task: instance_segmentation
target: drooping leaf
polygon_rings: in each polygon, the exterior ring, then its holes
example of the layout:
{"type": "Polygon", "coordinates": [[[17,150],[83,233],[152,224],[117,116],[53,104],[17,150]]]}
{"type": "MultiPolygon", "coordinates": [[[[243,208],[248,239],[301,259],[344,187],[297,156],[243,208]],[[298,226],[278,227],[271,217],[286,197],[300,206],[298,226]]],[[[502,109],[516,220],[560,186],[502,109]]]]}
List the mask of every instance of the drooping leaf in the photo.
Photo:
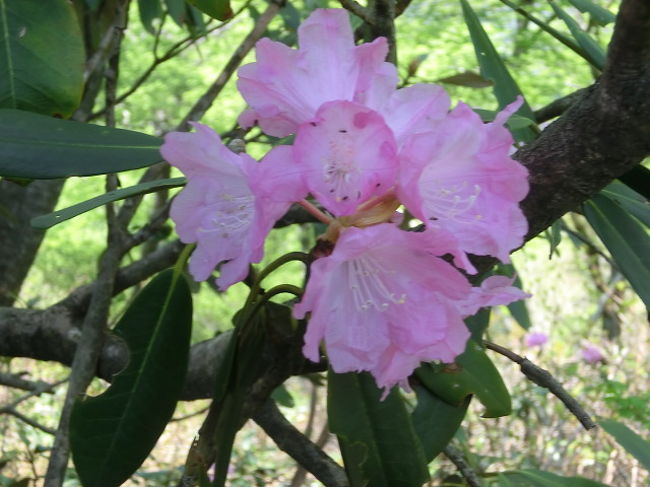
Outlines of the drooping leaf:
{"type": "Polygon", "coordinates": [[[178,177],[151,181],[125,188],[115,190],[54,212],[36,217],[31,220],[31,225],[36,228],[46,229],[103,205],[133,196],[146,194],[162,190],[183,186],[186,182],[185,177],[178,177]]]}
{"type": "Polygon", "coordinates": [[[520,487],[608,487],[607,485],[582,477],[564,477],[548,472],[529,469],[525,469],[516,471],[499,473],[499,479],[505,479],[508,483],[503,483],[504,486],[520,487]]]}
{"type": "Polygon", "coordinates": [[[417,405],[412,414],[413,426],[422,446],[427,462],[431,462],[444,448],[451,440],[460,426],[466,414],[471,399],[470,395],[458,406],[453,406],[440,399],[424,387],[418,385],[413,387],[417,398],[417,405]]]}
{"type": "Polygon", "coordinates": [[[185,22],[186,11],[185,6],[185,0],[164,0],[168,13],[172,18],[177,25],[182,27],[185,22]]]}
{"type": "Polygon", "coordinates": [[[603,26],[615,21],[616,17],[613,13],[590,0],[568,0],[572,5],[584,13],[589,13],[594,21],[603,26]]]}
{"type": "Polygon", "coordinates": [[[650,472],[650,441],[646,440],[622,423],[611,419],[600,419],[598,423],[608,434],[612,435],[615,439],[627,452],[633,456],[650,472]]]}
{"type": "Polygon", "coordinates": [[[560,7],[552,0],[548,0],[556,14],[565,22],[572,35],[579,45],[584,51],[586,55],[586,59],[595,67],[600,70],[603,69],[605,61],[605,52],[596,42],[591,36],[581,29],[577,22],[564,10],[560,7]]]}
{"type": "Polygon", "coordinates": [[[230,4],[230,0],[189,0],[195,7],[209,16],[222,21],[232,17],[233,13],[230,4]]]}
{"type": "Polygon", "coordinates": [[[454,406],[460,406],[468,396],[474,394],[486,408],[483,417],[489,418],[509,415],[512,410],[511,397],[498,371],[481,346],[474,341],[470,339],[464,353],[458,356],[454,364],[439,366],[434,366],[430,364],[422,364],[415,372],[417,377],[423,385],[439,398],[454,406]]]}
{"type": "Polygon", "coordinates": [[[650,203],[645,197],[638,193],[622,182],[615,180],[600,192],[602,195],[614,201],[645,225],[650,228],[650,203]]]}
{"type": "Polygon", "coordinates": [[[153,25],[153,21],[162,17],[163,10],[162,12],[161,0],[138,0],[138,6],[141,23],[149,33],[153,34],[155,33],[155,29],[153,25]]]}
{"type": "Polygon", "coordinates": [[[639,221],[631,216],[615,202],[602,195],[597,195],[584,204],[584,213],[587,219],[609,251],[622,272],[646,306],[650,308],[650,237],[639,221]]]}
{"type": "Polygon", "coordinates": [[[344,462],[352,487],[420,487],[428,478],[427,461],[402,398],[396,387],[391,391],[384,400],[380,400],[382,393],[376,386],[373,378],[368,373],[357,373],[337,374],[330,371],[328,375],[328,414],[330,430],[338,436],[344,462]]]}
{"type": "Polygon", "coordinates": [[[562,238],[561,228],[562,229],[561,219],[558,219],[553,223],[548,231],[548,236],[550,248],[549,253],[549,260],[554,254],[558,253],[557,248],[561,242],[562,238]]]}
{"type": "Polygon", "coordinates": [[[159,150],[162,139],[137,132],[57,119],[20,110],[0,109],[0,176],[34,179],[44,179],[63,178],[71,176],[86,176],[119,172],[149,166],[162,160],[159,150]]]}
{"type": "Polygon", "coordinates": [[[482,308],[475,314],[464,319],[465,323],[471,333],[471,338],[478,343],[482,343],[483,336],[488,327],[490,319],[490,308],[482,308]]]}
{"type": "Polygon", "coordinates": [[[81,32],[72,3],[66,0],[49,0],[45,9],[42,0],[0,0],[0,108],[20,109],[67,119],[79,105],[83,88],[83,73],[85,58],[81,32]]]}
{"type": "Polygon", "coordinates": [[[117,375],[108,390],[99,396],[77,401],[73,408],[70,423],[70,443],[75,466],[84,487],[117,487],[130,477],[147,457],[172,415],[185,378],[189,352],[192,316],[192,299],[188,284],[180,272],[168,270],[159,274],[141,291],[113,331],[125,341],[129,349],[129,361],[127,367],[117,375]]]}
{"type": "Polygon", "coordinates": [[[485,88],[494,86],[494,82],[481,76],[481,75],[472,71],[465,71],[454,75],[443,78],[437,79],[435,83],[444,83],[473,88],[485,88]]]}
{"type": "MultiPolygon", "coordinates": [[[[522,94],[517,84],[510,74],[503,61],[493,45],[475,13],[467,0],[460,0],[462,7],[465,22],[468,28],[480,68],[480,72],[483,77],[494,82],[494,93],[501,108],[514,101],[516,97],[522,94]]],[[[513,130],[513,135],[518,141],[531,142],[536,136],[535,131],[529,127],[513,130]]],[[[526,101],[516,113],[531,120],[535,120],[534,113],[526,101]]]]}

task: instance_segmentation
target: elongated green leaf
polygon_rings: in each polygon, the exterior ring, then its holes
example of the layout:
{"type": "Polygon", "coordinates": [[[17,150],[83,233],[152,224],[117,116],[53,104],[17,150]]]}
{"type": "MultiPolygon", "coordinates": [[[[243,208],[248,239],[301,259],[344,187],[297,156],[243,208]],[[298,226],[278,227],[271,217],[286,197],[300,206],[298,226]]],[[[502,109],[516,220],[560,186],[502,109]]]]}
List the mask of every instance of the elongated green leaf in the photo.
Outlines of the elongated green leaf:
{"type": "Polygon", "coordinates": [[[130,349],[128,366],[116,376],[111,386],[102,395],[75,402],[71,416],[70,433],[71,450],[76,469],[85,487],[115,487],[121,485],[139,467],[155,444],[172,415],[185,378],[189,351],[192,316],[192,301],[188,284],[183,276],[171,269],[159,274],[141,291],[113,331],[124,340],[130,349]]]}
{"type": "Polygon", "coordinates": [[[600,194],[614,201],[645,225],[650,228],[650,203],[645,197],[638,193],[622,182],[614,180],[600,194]]]}
{"type": "Polygon", "coordinates": [[[588,479],[581,477],[564,477],[548,472],[528,469],[509,472],[500,472],[499,477],[505,479],[508,483],[503,485],[508,485],[514,487],[608,487],[607,485],[588,479]]]}
{"type": "Polygon", "coordinates": [[[435,80],[436,83],[443,83],[474,88],[484,88],[491,87],[495,84],[491,80],[483,78],[481,75],[472,71],[466,71],[453,75],[435,80]]]}
{"type": "Polygon", "coordinates": [[[589,13],[594,21],[601,25],[606,25],[615,21],[616,17],[613,13],[590,0],[569,0],[570,3],[584,13],[589,13]]]}
{"type": "Polygon", "coordinates": [[[194,6],[209,16],[222,21],[232,17],[233,13],[230,4],[230,0],[189,0],[194,6]]]}
{"type": "Polygon", "coordinates": [[[42,0],[0,0],[0,108],[20,109],[68,119],[80,103],[83,86],[83,73],[85,58],[81,32],[72,3],[66,0],[49,0],[45,9],[42,0]]]}
{"type": "Polygon", "coordinates": [[[400,393],[395,387],[382,402],[380,398],[382,393],[376,386],[372,377],[366,373],[337,374],[330,371],[328,378],[328,414],[330,430],[338,436],[345,465],[352,487],[420,487],[428,478],[427,462],[400,393]]]}
{"type": "Polygon", "coordinates": [[[650,200],[650,169],[642,165],[638,165],[620,176],[619,180],[634,191],[642,196],[647,200],[650,200]]]}
{"type": "MultiPolygon", "coordinates": [[[[528,127],[536,125],[534,121],[516,114],[515,114],[510,117],[506,123],[506,126],[512,130],[515,130],[528,127]]],[[[488,122],[492,121],[496,118],[497,112],[492,110],[488,110],[475,108],[472,110],[477,113],[481,118],[484,122],[488,122]]]]}
{"type": "Polygon", "coordinates": [[[435,366],[428,364],[421,365],[415,373],[423,385],[439,398],[455,406],[460,406],[470,394],[475,394],[487,410],[482,417],[496,417],[509,415],[512,410],[510,395],[498,371],[481,346],[474,341],[469,339],[465,352],[456,358],[455,364],[444,366],[435,366]]]}
{"type": "Polygon", "coordinates": [[[146,194],[166,189],[182,186],[186,183],[185,177],[179,177],[152,181],[121,189],[112,191],[66,208],[44,215],[36,217],[31,220],[31,225],[36,228],[49,228],[60,223],[103,205],[133,196],[146,194]]]}
{"type": "Polygon", "coordinates": [[[586,59],[595,67],[600,70],[603,69],[605,61],[605,52],[586,32],[582,30],[575,20],[552,0],[548,0],[556,14],[564,21],[574,38],[586,54],[586,59]]]}
{"type": "Polygon", "coordinates": [[[427,462],[431,462],[444,448],[451,440],[460,426],[466,414],[471,398],[467,397],[459,406],[453,406],[435,396],[426,388],[418,385],[414,387],[417,398],[417,405],[412,414],[413,425],[424,451],[427,462]]]}
{"type": "MultiPolygon", "coordinates": [[[[470,34],[480,68],[481,75],[485,78],[492,80],[494,84],[493,90],[501,108],[514,101],[516,97],[522,94],[517,84],[510,74],[503,61],[493,45],[475,13],[467,0],[460,0],[462,6],[464,18],[470,34]]],[[[530,127],[513,130],[513,135],[517,140],[527,142],[531,141],[537,136],[530,127]]],[[[516,113],[523,117],[535,121],[534,113],[526,101],[516,113]]]]}
{"type": "Polygon", "coordinates": [[[138,6],[141,22],[145,29],[153,35],[155,31],[153,24],[153,21],[162,17],[162,11],[161,0],[138,0],[138,6]]]}
{"type": "Polygon", "coordinates": [[[170,15],[176,24],[182,27],[185,21],[186,12],[185,5],[185,0],[164,0],[166,5],[168,14],[170,15]]]}
{"type": "Polygon", "coordinates": [[[159,150],[162,139],[137,132],[57,119],[18,110],[0,109],[0,176],[33,179],[49,179],[73,176],[86,176],[119,172],[149,166],[162,160],[159,150]]]}
{"type": "Polygon", "coordinates": [[[587,219],[609,251],[623,274],[629,281],[646,306],[650,308],[650,237],[640,223],[613,201],[602,195],[597,195],[584,204],[584,213],[587,219]]]}
{"type": "Polygon", "coordinates": [[[608,419],[600,419],[598,423],[608,434],[612,435],[615,439],[627,452],[633,456],[650,472],[650,441],[644,439],[624,424],[614,420],[608,419]]]}

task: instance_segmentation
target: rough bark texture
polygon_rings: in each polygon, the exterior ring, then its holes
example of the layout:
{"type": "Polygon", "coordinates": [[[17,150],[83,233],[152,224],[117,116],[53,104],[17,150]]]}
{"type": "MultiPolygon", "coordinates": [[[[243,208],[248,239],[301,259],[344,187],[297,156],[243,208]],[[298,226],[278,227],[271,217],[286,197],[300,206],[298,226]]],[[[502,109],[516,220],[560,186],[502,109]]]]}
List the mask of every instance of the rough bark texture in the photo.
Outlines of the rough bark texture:
{"type": "Polygon", "coordinates": [[[30,224],[31,218],[42,214],[51,212],[56,204],[64,182],[59,180],[47,181],[35,181],[24,187],[10,181],[2,180],[0,184],[0,244],[0,306],[11,306],[17,297],[23,282],[34,260],[46,231],[32,228],[30,224]]]}

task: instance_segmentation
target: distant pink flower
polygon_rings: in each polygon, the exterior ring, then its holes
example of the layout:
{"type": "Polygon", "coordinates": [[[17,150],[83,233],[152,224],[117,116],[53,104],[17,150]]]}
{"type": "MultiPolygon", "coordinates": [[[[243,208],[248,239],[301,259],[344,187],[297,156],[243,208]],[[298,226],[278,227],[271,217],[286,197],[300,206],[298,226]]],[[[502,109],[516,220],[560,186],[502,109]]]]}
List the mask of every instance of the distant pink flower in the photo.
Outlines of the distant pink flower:
{"type": "Polygon", "coordinates": [[[413,215],[425,222],[427,226],[443,228],[453,233],[464,251],[479,255],[494,255],[504,262],[509,262],[509,253],[523,243],[523,238],[527,231],[527,222],[518,204],[528,193],[527,170],[508,156],[513,142],[512,137],[503,124],[520,104],[520,99],[501,112],[493,123],[484,124],[478,115],[461,102],[444,120],[439,122],[429,131],[410,137],[400,155],[402,160],[398,193],[401,200],[413,215]]]}
{"type": "Polygon", "coordinates": [[[549,338],[548,335],[542,332],[530,332],[526,335],[525,340],[526,346],[529,348],[537,347],[541,347],[547,343],[549,338]]]}
{"type": "Polygon", "coordinates": [[[599,348],[594,345],[590,343],[587,343],[582,347],[581,352],[582,358],[587,362],[591,364],[596,364],[596,363],[604,361],[604,356],[602,352],[599,348]]]}
{"type": "Polygon", "coordinates": [[[217,284],[224,289],[246,277],[249,263],[260,261],[263,255],[264,241],[273,224],[284,214],[292,202],[303,198],[306,191],[294,167],[289,146],[278,146],[268,154],[263,162],[258,164],[247,154],[235,154],[222,144],[217,133],[205,125],[195,123],[195,133],[174,132],[167,135],[160,151],[164,158],[184,173],[188,181],[186,186],[173,201],[170,213],[182,243],[198,243],[189,262],[189,271],[198,282],[207,279],[219,263],[223,262],[217,284]]]}
{"type": "Polygon", "coordinates": [[[471,294],[471,286],[461,273],[436,255],[444,255],[446,240],[444,232],[405,232],[390,224],[381,224],[361,229],[352,227],[343,231],[331,255],[317,260],[312,264],[310,277],[303,300],[294,307],[294,316],[301,318],[311,311],[303,352],[312,361],[319,361],[319,343],[324,339],[331,366],[335,372],[368,371],[372,373],[379,387],[387,390],[398,383],[408,388],[406,379],[422,361],[452,362],[456,356],[464,351],[469,334],[457,305],[471,294]]]}

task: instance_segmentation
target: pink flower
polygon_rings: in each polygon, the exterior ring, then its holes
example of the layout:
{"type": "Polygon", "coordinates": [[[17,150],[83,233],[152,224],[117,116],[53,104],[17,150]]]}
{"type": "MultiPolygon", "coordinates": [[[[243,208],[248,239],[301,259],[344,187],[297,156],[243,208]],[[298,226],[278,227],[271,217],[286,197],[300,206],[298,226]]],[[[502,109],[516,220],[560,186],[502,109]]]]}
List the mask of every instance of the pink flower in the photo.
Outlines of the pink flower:
{"type": "Polygon", "coordinates": [[[471,294],[466,299],[459,303],[459,307],[464,317],[474,315],[480,308],[501,305],[507,305],[513,302],[524,299],[529,298],[531,295],[512,285],[515,279],[501,275],[493,275],[483,280],[480,286],[472,288],[471,294]]]}
{"type": "Polygon", "coordinates": [[[444,228],[454,234],[465,252],[481,255],[493,255],[508,263],[510,251],[520,246],[527,231],[527,222],[518,204],[528,193],[527,170],[507,155],[514,140],[503,124],[521,103],[519,99],[499,114],[493,123],[485,124],[468,106],[461,103],[443,120],[436,123],[431,130],[410,137],[401,153],[400,178],[398,192],[401,200],[413,215],[425,222],[428,226],[444,228]]]}
{"type": "Polygon", "coordinates": [[[582,357],[587,363],[594,364],[604,361],[604,356],[602,352],[599,348],[594,345],[590,343],[587,343],[582,347],[581,352],[582,357]]]}
{"type": "Polygon", "coordinates": [[[335,372],[368,371],[372,373],[379,387],[387,390],[398,383],[407,388],[407,378],[422,361],[452,362],[456,356],[464,351],[469,334],[457,305],[471,294],[471,287],[464,276],[448,263],[436,256],[444,254],[450,241],[443,232],[429,231],[421,233],[403,231],[390,224],[381,224],[361,229],[352,227],[343,231],[331,255],[317,260],[312,264],[310,277],[303,300],[293,308],[295,316],[301,318],[311,311],[303,352],[312,361],[319,361],[319,343],[324,339],[331,366],[335,372]]]}
{"type": "Polygon", "coordinates": [[[160,151],[165,159],[184,173],[188,181],[186,186],[173,201],[170,213],[175,223],[177,232],[184,243],[198,243],[189,262],[189,271],[198,282],[207,279],[220,262],[225,262],[221,267],[217,284],[224,290],[245,277],[250,263],[260,261],[263,255],[264,241],[273,224],[284,214],[292,202],[303,198],[306,191],[296,170],[288,146],[278,146],[268,154],[263,162],[258,164],[247,154],[235,154],[222,144],[217,133],[205,125],[195,123],[195,133],[172,132],[166,136],[160,151]]]}
{"type": "Polygon", "coordinates": [[[356,46],[347,11],[340,9],[316,9],[298,28],[299,50],[294,50],[280,43],[263,38],[256,45],[256,62],[241,67],[238,72],[239,78],[237,85],[240,92],[253,110],[244,114],[239,123],[246,127],[257,121],[264,132],[270,135],[282,137],[295,132],[300,124],[312,118],[325,102],[337,100],[358,102],[364,104],[366,100],[383,100],[385,93],[390,93],[399,80],[394,65],[384,61],[388,50],[386,38],[379,38],[371,43],[356,46]]]}
{"type": "Polygon", "coordinates": [[[525,340],[526,346],[529,348],[537,347],[541,347],[547,343],[549,338],[548,335],[542,332],[531,332],[526,335],[525,340]]]}

